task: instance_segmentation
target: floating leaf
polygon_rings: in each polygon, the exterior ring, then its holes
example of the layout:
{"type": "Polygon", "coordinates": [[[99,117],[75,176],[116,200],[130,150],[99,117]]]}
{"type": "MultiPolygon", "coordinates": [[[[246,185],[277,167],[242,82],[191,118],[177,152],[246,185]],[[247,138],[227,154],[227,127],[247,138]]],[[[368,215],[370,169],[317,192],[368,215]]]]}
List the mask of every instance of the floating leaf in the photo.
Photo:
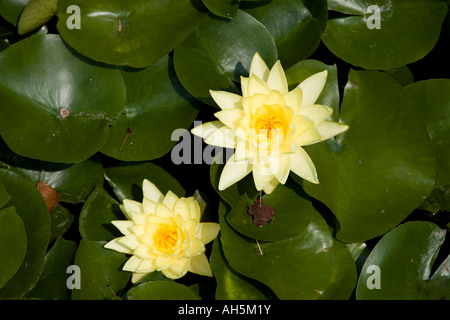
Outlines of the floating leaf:
{"type": "Polygon", "coordinates": [[[198,112],[197,108],[193,104],[193,99],[184,89],[179,82],[174,71],[172,58],[166,56],[145,69],[137,71],[120,71],[125,83],[127,98],[125,108],[111,129],[109,137],[100,152],[115,158],[126,161],[134,161],[149,160],[161,157],[165,154],[175,145],[176,141],[172,141],[171,136],[175,130],[187,129],[193,122],[198,112]]]}
{"type": "Polygon", "coordinates": [[[189,288],[181,284],[171,281],[152,281],[145,283],[141,284],[129,290],[126,295],[128,300],[200,300],[200,297],[196,296],[189,288]]]}
{"type": "Polygon", "coordinates": [[[272,289],[279,299],[318,299],[326,289],[331,277],[334,266],[335,255],[331,235],[325,222],[316,211],[312,214],[311,222],[303,232],[291,238],[270,242],[258,242],[254,239],[248,238],[233,230],[224,217],[226,210],[222,201],[219,208],[221,232],[221,242],[226,259],[234,270],[243,275],[263,283],[272,289]]]}
{"type": "MultiPolygon", "coordinates": [[[[427,281],[430,277],[433,263],[444,240],[446,231],[429,222],[412,221],[401,225],[387,233],[377,244],[368,257],[364,265],[357,285],[356,298],[362,300],[366,299],[375,300],[387,300],[392,299],[399,300],[408,299],[406,300],[425,299],[425,293],[432,294],[427,281]]],[[[448,271],[439,273],[439,277],[449,278],[448,271]]],[[[450,287],[446,286],[446,298],[450,293],[450,287]]],[[[431,285],[435,285],[437,277],[434,277],[431,285]]]]}
{"type": "Polygon", "coordinates": [[[68,266],[72,265],[74,261],[77,245],[74,241],[69,241],[62,238],[58,238],[45,256],[44,268],[40,278],[36,285],[28,295],[28,297],[34,298],[38,298],[46,300],[66,300],[70,299],[71,292],[67,286],[67,280],[70,275],[67,271],[68,266]]]}
{"type": "Polygon", "coordinates": [[[252,58],[257,50],[270,67],[276,61],[277,53],[275,44],[270,34],[264,26],[249,14],[239,10],[236,16],[231,20],[226,21],[210,17],[206,19],[192,35],[183,42],[174,52],[175,71],[183,86],[195,97],[208,104],[214,106],[215,104],[209,93],[209,89],[239,92],[233,81],[240,81],[240,76],[247,76],[252,58]]]}
{"type": "Polygon", "coordinates": [[[6,207],[15,207],[16,214],[21,218],[26,234],[26,253],[19,268],[12,278],[0,290],[0,297],[5,298],[21,298],[32,289],[41,274],[43,267],[44,259],[48,244],[50,227],[50,219],[46,205],[41,195],[35,186],[25,178],[16,173],[0,169],[0,182],[5,187],[7,192],[11,197],[10,201],[6,204],[6,207]]]}
{"type": "Polygon", "coordinates": [[[329,20],[323,38],[323,42],[336,56],[353,65],[362,67],[366,69],[378,69],[387,70],[403,66],[421,59],[430,52],[437,43],[442,25],[448,8],[442,0],[381,0],[371,4],[364,0],[345,1],[339,0],[328,0],[329,9],[352,15],[348,17],[337,18],[329,20]]]}
{"type": "MultiPolygon", "coordinates": [[[[266,2],[262,5],[259,3],[253,3],[241,6],[243,10],[251,15],[263,24],[271,34],[275,42],[278,53],[278,57],[285,68],[292,66],[295,63],[308,57],[316,50],[319,45],[323,31],[318,20],[314,18],[305,5],[300,0],[278,0],[276,1],[266,2]],[[295,50],[292,49],[295,45],[295,50]]],[[[320,2],[326,12],[326,1],[320,0],[315,0],[316,3],[320,2]]]]}
{"type": "Polygon", "coordinates": [[[0,289],[12,278],[19,268],[24,258],[27,248],[27,240],[25,228],[21,218],[16,213],[14,207],[9,207],[4,209],[0,210],[0,283],[0,289]]]}
{"type": "Polygon", "coordinates": [[[450,184],[450,124],[448,120],[450,117],[450,79],[433,79],[413,83],[404,88],[410,93],[415,100],[426,126],[431,139],[433,143],[433,147],[435,151],[437,166],[436,179],[435,186],[438,187],[450,184]]]}
{"type": "Polygon", "coordinates": [[[213,13],[218,16],[231,19],[235,17],[238,11],[239,5],[239,0],[202,0],[206,7],[213,13]]]}
{"type": "MultiPolygon", "coordinates": [[[[305,148],[315,164],[320,184],[314,185],[306,181],[301,181],[305,190],[310,196],[323,202],[334,214],[339,222],[335,233],[339,240],[346,242],[361,242],[383,234],[398,224],[419,205],[431,191],[434,184],[435,162],[432,146],[423,122],[414,102],[408,93],[390,77],[380,72],[368,71],[351,71],[345,91],[339,119],[350,126],[349,130],[335,139],[331,139],[305,148]]],[[[295,175],[291,175],[294,179],[298,180],[295,175]]]]}
{"type": "Polygon", "coordinates": [[[136,0],[132,1],[112,0],[98,0],[94,2],[87,0],[59,0],[58,5],[58,30],[65,41],[78,52],[94,60],[115,65],[123,65],[137,68],[146,67],[157,61],[174,49],[195,30],[202,21],[206,18],[206,14],[195,9],[190,0],[136,0]],[[72,19],[79,19],[79,28],[72,26],[72,19]],[[78,6],[79,16],[77,16],[77,11],[72,11],[70,6],[78,6]]]}
{"type": "Polygon", "coordinates": [[[56,14],[57,10],[57,0],[30,0],[25,7],[20,16],[18,23],[18,33],[21,35],[30,32],[46,23],[56,14]]]}
{"type": "Polygon", "coordinates": [[[72,163],[85,160],[97,152],[107,139],[111,122],[123,108],[125,101],[125,90],[123,81],[118,70],[99,67],[79,59],[66,47],[58,35],[31,36],[0,52],[0,73],[3,75],[0,80],[0,95],[3,113],[0,119],[0,133],[7,144],[14,152],[26,157],[55,162],[72,163]]]}
{"type": "Polygon", "coordinates": [[[104,248],[106,241],[89,241],[82,239],[77,250],[74,264],[78,266],[81,272],[80,283],[80,289],[72,289],[72,300],[93,300],[112,299],[121,294],[121,293],[130,279],[131,273],[121,270],[127,259],[125,254],[120,253],[104,248]]]}

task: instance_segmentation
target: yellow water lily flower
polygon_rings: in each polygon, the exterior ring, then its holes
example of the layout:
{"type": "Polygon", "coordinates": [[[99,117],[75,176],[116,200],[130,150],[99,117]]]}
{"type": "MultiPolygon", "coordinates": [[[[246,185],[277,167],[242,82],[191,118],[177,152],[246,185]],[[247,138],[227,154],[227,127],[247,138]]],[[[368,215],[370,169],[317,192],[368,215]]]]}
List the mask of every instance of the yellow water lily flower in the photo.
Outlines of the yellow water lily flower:
{"type": "Polygon", "coordinates": [[[132,255],[123,267],[123,270],[133,272],[132,281],[134,283],[149,273],[160,270],[167,278],[176,279],[183,277],[188,271],[206,276],[212,276],[211,268],[205,253],[205,245],[214,239],[219,231],[219,223],[200,222],[201,212],[198,201],[194,197],[180,198],[170,191],[164,196],[156,186],[148,180],[143,180],[143,201],[124,200],[121,209],[128,220],[111,221],[113,225],[119,229],[124,236],[112,240],[106,244],[105,248],[132,255]]]}
{"type": "Polygon", "coordinates": [[[230,92],[210,90],[211,96],[222,110],[214,114],[218,120],[205,123],[192,129],[192,133],[203,138],[206,143],[221,147],[235,149],[234,155],[225,164],[219,182],[219,190],[223,190],[252,172],[256,188],[270,194],[279,183],[285,184],[290,171],[313,183],[319,183],[315,167],[311,159],[302,147],[323,141],[346,131],[349,127],[344,124],[326,120],[333,112],[331,107],[315,104],[326,83],[327,71],[319,72],[306,79],[295,88],[289,92],[286,76],[279,60],[270,70],[257,52],[252,59],[249,77],[241,77],[242,96],[230,92]]]}

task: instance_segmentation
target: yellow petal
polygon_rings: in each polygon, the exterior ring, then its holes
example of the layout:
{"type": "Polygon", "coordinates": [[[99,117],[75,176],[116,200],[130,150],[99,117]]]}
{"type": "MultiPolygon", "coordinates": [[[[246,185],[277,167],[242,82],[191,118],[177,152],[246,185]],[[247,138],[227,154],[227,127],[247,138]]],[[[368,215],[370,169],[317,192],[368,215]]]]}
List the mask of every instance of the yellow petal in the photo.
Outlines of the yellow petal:
{"type": "Polygon", "coordinates": [[[286,103],[284,97],[280,92],[273,90],[272,90],[269,95],[267,95],[264,101],[263,105],[269,105],[267,106],[273,105],[284,106],[286,103]]]}
{"type": "Polygon", "coordinates": [[[184,274],[179,274],[175,273],[170,269],[165,269],[161,271],[164,276],[170,279],[175,280],[180,278],[184,276],[184,274]]]}
{"type": "Polygon", "coordinates": [[[306,116],[307,117],[312,120],[313,120],[314,124],[317,125],[321,123],[326,119],[333,113],[333,109],[327,106],[319,105],[313,104],[315,105],[311,105],[303,106],[300,110],[300,115],[306,116]]]}
{"type": "Polygon", "coordinates": [[[125,235],[129,235],[132,233],[130,228],[134,226],[135,225],[133,221],[125,220],[114,220],[116,221],[111,221],[111,222],[121,233],[125,235]]]}
{"type": "Polygon", "coordinates": [[[104,245],[105,248],[109,249],[114,250],[121,253],[131,254],[134,252],[128,247],[123,245],[119,240],[121,238],[115,238],[104,245]]]}
{"type": "Polygon", "coordinates": [[[235,156],[233,155],[227,162],[224,167],[220,178],[219,185],[219,190],[223,190],[245,177],[252,169],[252,165],[245,161],[235,162],[235,156]]]}
{"type": "Polygon", "coordinates": [[[160,255],[155,259],[156,265],[156,269],[160,271],[164,270],[168,268],[176,261],[174,257],[168,256],[164,256],[160,255]]]}
{"type": "Polygon", "coordinates": [[[122,269],[125,271],[128,271],[135,272],[139,265],[143,260],[144,259],[139,259],[139,258],[135,256],[131,256],[125,264],[122,269]]]}
{"type": "Polygon", "coordinates": [[[132,275],[132,276],[131,280],[133,284],[137,282],[143,278],[150,273],[138,273],[134,272],[132,275]]]}
{"type": "Polygon", "coordinates": [[[322,71],[324,72],[319,72],[311,76],[306,79],[301,83],[299,85],[303,92],[303,97],[302,106],[305,106],[314,104],[322,91],[325,85],[327,78],[327,70],[322,71]]]}
{"type": "Polygon", "coordinates": [[[280,61],[278,60],[274,65],[271,70],[269,75],[267,81],[268,86],[273,90],[278,90],[281,94],[285,94],[288,93],[288,85],[284,70],[283,69],[280,61]]]}
{"type": "Polygon", "coordinates": [[[217,104],[222,110],[229,109],[242,109],[242,96],[232,93],[224,91],[216,91],[210,90],[210,93],[212,97],[217,104]]]}
{"type": "Polygon", "coordinates": [[[336,122],[329,121],[325,121],[315,127],[317,130],[321,137],[321,141],[323,141],[342,133],[348,130],[349,126],[348,125],[336,122]]]}
{"type": "Polygon", "coordinates": [[[243,117],[244,115],[244,111],[240,109],[227,109],[215,113],[214,115],[224,124],[230,128],[231,128],[235,129],[238,123],[239,119],[243,117]]]}
{"type": "Polygon", "coordinates": [[[267,96],[263,94],[255,94],[244,99],[243,101],[243,105],[244,113],[247,115],[251,116],[255,115],[260,107],[263,106],[267,96]]]}
{"type": "Polygon", "coordinates": [[[289,157],[291,157],[290,170],[292,171],[300,177],[313,183],[318,184],[319,182],[317,177],[317,173],[314,165],[311,159],[307,153],[301,147],[297,147],[296,152],[289,157]]]}
{"type": "Polygon", "coordinates": [[[194,219],[199,220],[201,215],[201,210],[199,205],[197,201],[191,201],[187,200],[188,202],[190,212],[191,216],[191,219],[194,219]]]}
{"type": "Polygon", "coordinates": [[[208,138],[209,136],[217,130],[225,126],[224,125],[221,121],[216,120],[218,121],[213,121],[202,124],[191,129],[191,133],[204,139],[208,138]]]}
{"type": "Polygon", "coordinates": [[[248,92],[248,88],[249,78],[241,76],[240,78],[241,88],[243,98],[247,97],[249,96],[248,92]]]}
{"type": "Polygon", "coordinates": [[[156,215],[161,218],[166,219],[173,217],[172,211],[165,205],[163,203],[159,203],[156,205],[155,212],[156,210],[156,215]]]}
{"type": "Polygon", "coordinates": [[[280,183],[277,178],[273,178],[270,183],[267,184],[263,189],[263,191],[267,194],[271,194],[273,191],[278,185],[280,183]]]}
{"type": "Polygon", "coordinates": [[[189,234],[189,238],[194,238],[195,236],[199,231],[200,225],[198,220],[194,219],[190,219],[185,222],[186,228],[187,229],[189,234]]]}
{"type": "Polygon", "coordinates": [[[215,131],[207,137],[204,141],[208,144],[225,148],[234,148],[235,146],[235,135],[234,130],[227,127],[228,126],[223,126],[215,131]]]}
{"type": "Polygon", "coordinates": [[[295,142],[297,146],[305,146],[313,144],[322,141],[322,138],[315,127],[310,127],[306,132],[301,135],[297,137],[295,137],[295,142]]]}
{"type": "Polygon", "coordinates": [[[130,214],[131,218],[134,222],[134,223],[138,225],[140,224],[144,224],[146,221],[146,216],[148,216],[144,213],[139,213],[131,212],[130,214]]]}
{"type": "Polygon", "coordinates": [[[220,229],[220,225],[216,223],[206,222],[202,223],[200,223],[200,227],[197,235],[202,243],[206,244],[210,242],[216,238],[220,229]]]}
{"type": "Polygon", "coordinates": [[[191,219],[191,216],[189,206],[185,198],[180,198],[180,199],[176,201],[173,210],[173,214],[176,215],[180,215],[185,221],[191,219]]]}
{"type": "Polygon", "coordinates": [[[131,249],[131,250],[135,250],[137,247],[137,246],[141,244],[137,236],[135,235],[128,235],[130,236],[125,236],[120,238],[119,237],[117,241],[124,246],[125,246],[131,249]]]}
{"type": "Polygon", "coordinates": [[[283,95],[286,102],[286,105],[290,106],[295,114],[298,114],[302,105],[303,93],[302,88],[298,87],[293,90],[283,95]]]}
{"type": "Polygon", "coordinates": [[[248,95],[251,96],[258,93],[260,94],[267,95],[269,94],[271,90],[269,86],[262,80],[258,77],[254,75],[253,76],[249,78],[248,89],[248,95]]]}
{"type": "Polygon", "coordinates": [[[136,213],[144,213],[143,207],[142,203],[132,200],[126,199],[124,200],[123,201],[124,209],[129,213],[135,212],[136,213]]]}
{"type": "Polygon", "coordinates": [[[153,259],[143,259],[135,271],[139,273],[148,273],[152,272],[156,270],[156,265],[153,259]]]}
{"type": "MultiPolygon", "coordinates": [[[[153,214],[155,213],[155,209],[156,203],[154,201],[150,200],[145,197],[144,196],[143,203],[143,209],[145,214],[153,214]]],[[[161,200],[162,202],[162,199],[161,200]]]]}
{"type": "Polygon", "coordinates": [[[300,136],[304,134],[314,126],[314,123],[312,119],[306,118],[302,115],[296,114],[295,116],[294,114],[295,131],[295,135],[296,137],[300,136]]]}
{"type": "Polygon", "coordinates": [[[175,204],[179,199],[173,192],[169,190],[166,194],[162,202],[170,210],[172,210],[175,204]]]}
{"type": "Polygon", "coordinates": [[[174,275],[178,275],[180,277],[184,276],[188,271],[190,262],[190,259],[183,257],[179,258],[171,265],[171,266],[168,271],[174,274],[174,275]]]}
{"type": "Polygon", "coordinates": [[[264,60],[263,60],[258,52],[256,52],[253,57],[252,60],[250,68],[249,76],[251,77],[252,73],[264,81],[266,81],[268,77],[270,72],[264,60]]]}
{"type": "Polygon", "coordinates": [[[201,240],[197,238],[192,238],[190,244],[191,255],[194,256],[204,252],[205,251],[205,247],[201,240]]]}
{"type": "Polygon", "coordinates": [[[253,176],[255,184],[256,189],[259,191],[263,190],[263,189],[266,185],[270,183],[274,176],[270,169],[270,166],[265,166],[261,164],[256,164],[254,165],[253,166],[253,176]]]}
{"type": "Polygon", "coordinates": [[[139,258],[142,259],[147,259],[154,256],[150,254],[148,247],[144,244],[141,244],[137,246],[133,253],[135,255],[139,258]]]}
{"type": "Polygon", "coordinates": [[[144,179],[142,188],[144,197],[156,203],[161,202],[163,198],[163,195],[157,187],[147,179],[144,179]]]}
{"type": "Polygon", "coordinates": [[[275,161],[271,162],[271,169],[273,173],[274,173],[276,178],[281,184],[285,184],[286,181],[288,177],[290,169],[290,156],[289,154],[285,154],[277,157],[277,161],[278,163],[275,167],[273,164],[275,161]]]}
{"type": "Polygon", "coordinates": [[[212,273],[210,265],[207,258],[205,254],[202,254],[191,258],[189,267],[189,271],[200,275],[212,277],[212,273]]]}

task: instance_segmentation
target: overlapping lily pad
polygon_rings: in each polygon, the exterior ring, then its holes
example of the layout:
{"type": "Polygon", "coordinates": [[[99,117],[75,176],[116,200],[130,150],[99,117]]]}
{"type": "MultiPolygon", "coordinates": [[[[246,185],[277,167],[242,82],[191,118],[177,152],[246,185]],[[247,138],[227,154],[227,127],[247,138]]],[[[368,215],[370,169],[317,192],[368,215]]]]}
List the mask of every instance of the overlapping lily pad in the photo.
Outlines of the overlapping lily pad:
{"type": "MultiPolygon", "coordinates": [[[[14,207],[16,213],[22,221],[26,236],[26,253],[18,270],[14,274],[0,290],[0,297],[5,298],[21,298],[32,289],[39,277],[43,268],[44,258],[47,248],[49,238],[50,222],[50,218],[44,201],[41,195],[34,185],[25,178],[16,173],[0,169],[0,182],[4,187],[11,198],[5,206],[5,208],[14,207]]],[[[21,231],[17,230],[17,237],[21,231]]],[[[16,218],[15,223],[20,225],[16,218]]],[[[10,212],[9,217],[13,219],[10,212]]],[[[23,240],[17,243],[22,242],[23,246],[23,240]]]]}
{"type": "Polygon", "coordinates": [[[392,230],[382,238],[370,254],[363,267],[358,283],[356,295],[357,299],[383,300],[390,299],[400,300],[405,299],[410,300],[431,298],[436,299],[446,299],[450,296],[448,261],[444,263],[430,279],[432,267],[445,237],[446,232],[430,222],[423,222],[415,221],[406,223],[392,230]]]}
{"type": "Polygon", "coordinates": [[[384,234],[399,223],[421,203],[432,190],[436,166],[433,148],[424,124],[415,104],[409,94],[390,77],[380,72],[360,71],[351,71],[345,91],[339,119],[350,126],[349,130],[336,138],[306,148],[316,167],[320,183],[316,185],[303,181],[304,189],[308,194],[326,204],[338,219],[337,239],[347,242],[359,242],[384,234]]]}
{"type": "Polygon", "coordinates": [[[123,108],[125,103],[125,90],[123,81],[118,70],[102,68],[77,57],[64,44],[58,35],[32,36],[19,42],[0,53],[0,96],[3,112],[0,118],[0,133],[7,144],[14,152],[23,156],[47,161],[67,163],[79,162],[88,158],[98,151],[105,142],[109,133],[108,127],[123,108]]]}
{"type": "Polygon", "coordinates": [[[196,29],[206,16],[206,14],[196,9],[190,0],[136,0],[132,1],[112,0],[100,0],[93,2],[89,0],[59,0],[58,5],[58,30],[66,42],[78,52],[94,60],[115,65],[124,65],[139,68],[148,66],[157,61],[175,48],[196,29]],[[78,19],[79,25],[75,25],[77,21],[72,19],[78,19]]]}
{"type": "Polygon", "coordinates": [[[155,159],[162,156],[170,150],[176,142],[171,140],[172,132],[177,129],[186,129],[193,123],[198,111],[194,104],[193,98],[185,90],[179,82],[174,71],[172,58],[165,56],[157,62],[142,70],[120,71],[126,86],[127,101],[124,110],[115,122],[114,126],[110,130],[110,134],[106,144],[102,147],[101,152],[114,158],[126,161],[138,161],[155,159]]]}
{"type": "Polygon", "coordinates": [[[240,82],[240,76],[248,76],[249,67],[254,54],[257,50],[269,66],[273,66],[277,58],[277,50],[273,38],[264,26],[249,14],[239,10],[236,16],[231,20],[226,20],[209,17],[201,24],[197,30],[176,49],[174,55],[175,69],[178,77],[183,86],[195,97],[206,103],[215,106],[214,102],[210,96],[209,89],[239,92],[234,82],[240,82]]]}
{"type": "Polygon", "coordinates": [[[232,229],[225,218],[226,209],[222,201],[219,208],[221,232],[221,242],[226,259],[234,270],[243,275],[261,282],[270,287],[279,299],[318,299],[326,289],[331,278],[334,266],[335,256],[333,241],[328,226],[317,211],[314,211],[309,225],[302,233],[288,239],[270,242],[264,242],[249,238],[232,229]]]}
{"type": "MultiPolygon", "coordinates": [[[[284,67],[288,67],[309,56],[316,50],[320,42],[323,31],[321,24],[311,13],[305,5],[300,0],[278,0],[278,1],[245,3],[240,7],[245,11],[254,17],[264,25],[271,34],[276,44],[278,52],[278,57],[281,61],[284,67]],[[291,49],[295,46],[295,50],[291,49]]],[[[325,0],[315,0],[313,4],[310,0],[309,4],[320,14],[324,12],[326,22],[327,4],[325,0]]]]}
{"type": "Polygon", "coordinates": [[[151,281],[137,286],[133,288],[128,291],[126,296],[128,300],[200,300],[199,296],[195,295],[193,291],[184,285],[171,281],[151,281]]]}
{"type": "Polygon", "coordinates": [[[328,9],[351,15],[347,17],[337,18],[329,20],[323,38],[325,45],[337,56],[355,66],[359,66],[368,69],[381,69],[386,70],[412,63],[422,58],[432,50],[438,40],[441,28],[447,12],[447,5],[442,0],[383,0],[372,3],[362,0],[347,1],[339,0],[328,0],[328,9]]]}

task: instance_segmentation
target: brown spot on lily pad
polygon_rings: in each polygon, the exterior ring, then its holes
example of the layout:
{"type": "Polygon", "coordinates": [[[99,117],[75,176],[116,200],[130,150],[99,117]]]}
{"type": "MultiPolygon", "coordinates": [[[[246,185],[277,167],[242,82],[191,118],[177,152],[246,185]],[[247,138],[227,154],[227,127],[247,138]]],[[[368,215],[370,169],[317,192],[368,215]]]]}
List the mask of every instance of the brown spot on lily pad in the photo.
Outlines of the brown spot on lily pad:
{"type": "Polygon", "coordinates": [[[62,119],[66,118],[66,117],[70,116],[70,110],[65,108],[60,108],[59,112],[62,119]]]}
{"type": "Polygon", "coordinates": [[[248,208],[248,213],[253,216],[253,221],[256,226],[261,227],[265,226],[273,220],[275,213],[275,209],[272,207],[265,205],[263,200],[261,196],[248,208]]]}
{"type": "Polygon", "coordinates": [[[61,194],[43,181],[39,181],[37,188],[40,192],[47,206],[48,212],[51,213],[55,207],[59,202],[61,197],[61,194]]]}

